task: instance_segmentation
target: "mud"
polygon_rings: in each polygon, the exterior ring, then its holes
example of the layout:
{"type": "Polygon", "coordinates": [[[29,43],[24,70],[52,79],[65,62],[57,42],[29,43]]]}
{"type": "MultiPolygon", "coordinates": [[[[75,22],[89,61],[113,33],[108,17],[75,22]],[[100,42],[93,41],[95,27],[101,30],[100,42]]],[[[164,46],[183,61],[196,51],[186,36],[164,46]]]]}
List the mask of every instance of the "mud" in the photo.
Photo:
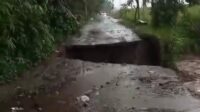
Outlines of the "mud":
{"type": "Polygon", "coordinates": [[[187,55],[183,57],[182,58],[178,63],[177,61],[177,68],[179,72],[180,80],[183,81],[184,84],[188,89],[194,97],[200,98],[200,87],[199,89],[200,85],[200,60],[199,56],[195,55],[187,55]]]}

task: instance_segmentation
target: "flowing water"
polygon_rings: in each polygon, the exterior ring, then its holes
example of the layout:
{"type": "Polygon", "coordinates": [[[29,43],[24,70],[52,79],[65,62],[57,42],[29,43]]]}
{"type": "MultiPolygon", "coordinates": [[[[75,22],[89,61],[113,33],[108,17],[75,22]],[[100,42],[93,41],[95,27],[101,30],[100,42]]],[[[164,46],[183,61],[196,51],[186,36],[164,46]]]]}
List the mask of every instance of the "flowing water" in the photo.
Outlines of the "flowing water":
{"type": "Polygon", "coordinates": [[[151,46],[152,44],[145,46],[149,41],[140,47],[142,40],[133,32],[129,29],[117,23],[117,20],[110,17],[100,17],[99,21],[92,21],[83,27],[81,36],[68,41],[72,44],[66,46],[66,56],[54,56],[50,61],[35,68],[13,83],[5,86],[0,86],[0,112],[200,112],[200,100],[192,96],[188,90],[179,79],[176,73],[172,70],[158,66],[159,64],[159,57],[153,58],[154,56],[158,56],[158,52],[153,51],[157,48],[151,46]],[[121,57],[115,58],[118,54],[121,57]],[[105,55],[107,57],[100,58],[105,55]],[[112,52],[107,54],[106,52],[112,52]],[[130,55],[127,58],[126,55],[130,55]],[[135,43],[140,43],[136,45],[135,43]],[[85,100],[80,98],[85,98],[85,100]]]}

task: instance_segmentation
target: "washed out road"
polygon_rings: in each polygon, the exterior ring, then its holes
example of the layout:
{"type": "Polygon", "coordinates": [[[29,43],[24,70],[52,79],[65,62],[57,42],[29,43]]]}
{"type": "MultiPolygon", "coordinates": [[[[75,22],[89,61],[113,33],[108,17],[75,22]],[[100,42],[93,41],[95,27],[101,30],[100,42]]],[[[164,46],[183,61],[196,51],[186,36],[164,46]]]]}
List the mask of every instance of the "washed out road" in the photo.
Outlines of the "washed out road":
{"type": "MultiPolygon", "coordinates": [[[[68,59],[64,56],[56,56],[46,64],[37,67],[27,76],[22,77],[21,80],[7,86],[0,87],[1,103],[0,108],[0,112],[200,112],[200,100],[192,94],[180,79],[176,72],[170,69],[157,66],[138,65],[122,63],[117,64],[100,62],[96,63],[87,61],[68,59]],[[10,92],[15,89],[16,94],[10,92]],[[9,98],[8,94],[13,95],[13,97],[9,98]]],[[[87,45],[110,44],[125,42],[141,41],[137,35],[129,29],[117,23],[117,20],[110,17],[100,17],[100,21],[92,21],[85,26],[81,31],[81,35],[80,36],[69,41],[71,45],[87,45]]]]}

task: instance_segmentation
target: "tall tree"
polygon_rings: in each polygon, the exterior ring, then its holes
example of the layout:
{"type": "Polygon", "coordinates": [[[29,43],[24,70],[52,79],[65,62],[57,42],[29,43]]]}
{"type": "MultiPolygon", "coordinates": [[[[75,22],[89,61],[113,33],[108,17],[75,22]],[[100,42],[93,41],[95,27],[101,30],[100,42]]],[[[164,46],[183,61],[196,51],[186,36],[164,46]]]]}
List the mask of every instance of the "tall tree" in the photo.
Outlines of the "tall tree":
{"type": "Polygon", "coordinates": [[[183,8],[181,3],[183,2],[180,3],[180,0],[152,0],[152,11],[151,9],[152,17],[152,24],[156,27],[158,27],[162,25],[174,25],[176,23],[178,12],[183,8]]]}
{"type": "Polygon", "coordinates": [[[88,17],[88,11],[87,0],[83,0],[85,13],[85,16],[88,17]]]}
{"type": "Polygon", "coordinates": [[[109,13],[111,12],[111,9],[112,11],[114,7],[113,0],[112,1],[110,0],[104,0],[102,5],[102,9],[101,10],[106,12],[109,13]]]}
{"type": "Polygon", "coordinates": [[[136,9],[135,16],[135,20],[140,19],[140,4],[139,0],[135,0],[136,2],[136,9]]]}
{"type": "Polygon", "coordinates": [[[128,0],[127,3],[127,5],[132,7],[133,3],[135,2],[136,3],[135,14],[135,21],[140,18],[140,4],[139,0],[128,0]]]}
{"type": "Polygon", "coordinates": [[[186,2],[188,2],[190,6],[193,5],[200,4],[200,0],[186,0],[186,2]]]}
{"type": "Polygon", "coordinates": [[[142,3],[143,8],[147,7],[147,3],[151,2],[149,1],[151,0],[143,0],[143,5],[142,3]]]}

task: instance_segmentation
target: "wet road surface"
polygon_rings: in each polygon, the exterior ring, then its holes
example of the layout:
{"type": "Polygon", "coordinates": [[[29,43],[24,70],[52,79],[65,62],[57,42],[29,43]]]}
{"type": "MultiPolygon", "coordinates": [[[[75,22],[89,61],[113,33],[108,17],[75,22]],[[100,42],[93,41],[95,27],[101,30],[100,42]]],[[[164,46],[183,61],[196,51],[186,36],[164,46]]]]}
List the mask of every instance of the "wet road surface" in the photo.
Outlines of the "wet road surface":
{"type": "MultiPolygon", "coordinates": [[[[191,91],[189,91],[187,86],[185,86],[176,73],[172,70],[157,66],[144,66],[124,64],[95,63],[84,61],[67,59],[64,57],[55,57],[41,67],[38,67],[17,81],[6,86],[1,86],[0,89],[0,112],[200,112],[200,100],[192,95],[191,91]],[[17,92],[14,96],[7,99],[11,93],[12,89],[17,92]]],[[[88,24],[83,30],[84,33],[82,39],[75,39],[73,44],[107,44],[115,42],[139,40],[137,36],[128,29],[118,24],[111,17],[105,17],[102,22],[96,22],[88,24]],[[86,36],[89,34],[99,35],[99,29],[101,34],[105,35],[105,38],[100,36],[94,37],[86,36]],[[118,31],[125,32],[118,36],[118,31]],[[109,28],[105,27],[109,24],[109,28]]]]}
{"type": "Polygon", "coordinates": [[[91,21],[86,25],[82,28],[81,32],[81,36],[74,38],[73,39],[71,43],[71,44],[76,45],[90,45],[105,44],[109,44],[123,42],[129,42],[136,41],[140,40],[138,36],[133,32],[129,29],[125,27],[124,26],[117,23],[119,21],[115,19],[108,16],[100,16],[99,15],[98,20],[91,21]]]}

